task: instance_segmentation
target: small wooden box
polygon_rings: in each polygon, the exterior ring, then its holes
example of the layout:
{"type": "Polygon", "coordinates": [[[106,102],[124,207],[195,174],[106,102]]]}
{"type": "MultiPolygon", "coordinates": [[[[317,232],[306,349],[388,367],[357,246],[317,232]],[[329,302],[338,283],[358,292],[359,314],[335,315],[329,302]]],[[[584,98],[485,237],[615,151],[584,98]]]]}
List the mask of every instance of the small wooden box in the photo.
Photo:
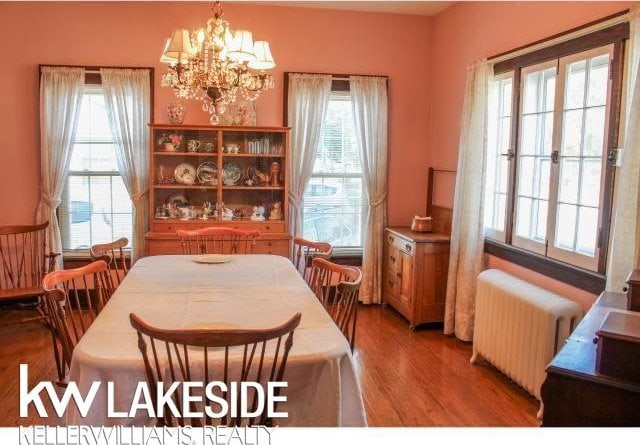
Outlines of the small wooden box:
{"type": "Polygon", "coordinates": [[[596,372],[609,377],[636,383],[640,383],[640,315],[620,312],[610,312],[606,317],[596,335],[597,348],[596,357],[596,372]]]}
{"type": "Polygon", "coordinates": [[[634,311],[640,311],[640,269],[634,269],[629,275],[627,279],[627,310],[634,311]]]}

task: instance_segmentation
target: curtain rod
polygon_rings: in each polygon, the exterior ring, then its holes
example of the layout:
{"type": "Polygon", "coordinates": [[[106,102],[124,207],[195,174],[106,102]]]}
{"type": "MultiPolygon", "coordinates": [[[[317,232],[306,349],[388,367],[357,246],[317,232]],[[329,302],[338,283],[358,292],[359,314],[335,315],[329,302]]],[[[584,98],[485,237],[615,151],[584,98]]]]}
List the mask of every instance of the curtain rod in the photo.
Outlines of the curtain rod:
{"type": "Polygon", "coordinates": [[[626,9],[610,15],[571,29],[514,49],[487,57],[489,62],[495,63],[510,59],[525,54],[574,38],[589,34],[596,31],[601,30],[614,25],[628,21],[630,9],[626,9]]]}
{"type": "Polygon", "coordinates": [[[126,66],[94,66],[72,65],[46,64],[39,64],[39,70],[44,67],[59,67],[80,68],[84,68],[86,73],[90,73],[99,74],[102,68],[115,69],[130,69],[143,70],[143,69],[150,70],[151,72],[155,71],[153,67],[148,67],[126,66]]]}
{"type": "Polygon", "coordinates": [[[350,76],[371,77],[383,78],[389,81],[389,75],[360,74],[339,74],[329,73],[307,72],[302,72],[288,71],[284,74],[315,74],[328,75],[332,76],[333,80],[342,80],[346,81],[350,80],[350,76]]]}

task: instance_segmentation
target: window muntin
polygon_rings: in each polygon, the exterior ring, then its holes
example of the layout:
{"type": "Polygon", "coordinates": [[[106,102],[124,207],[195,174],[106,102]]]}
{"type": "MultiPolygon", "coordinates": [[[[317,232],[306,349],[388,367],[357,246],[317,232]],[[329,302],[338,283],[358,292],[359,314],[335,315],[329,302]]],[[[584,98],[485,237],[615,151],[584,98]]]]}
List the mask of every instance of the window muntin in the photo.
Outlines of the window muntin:
{"type": "Polygon", "coordinates": [[[68,177],[59,211],[59,216],[63,249],[67,251],[85,251],[93,244],[108,242],[121,237],[126,237],[131,241],[133,220],[131,201],[118,169],[114,144],[106,111],[103,89],[98,85],[85,85],[82,99],[79,119],[73,145],[68,177]]]}
{"type": "Polygon", "coordinates": [[[320,145],[317,149],[313,172],[303,198],[303,236],[311,240],[329,242],[336,248],[362,248],[364,211],[366,204],[363,183],[359,149],[356,139],[351,100],[348,92],[332,92],[324,122],[320,145]]]}

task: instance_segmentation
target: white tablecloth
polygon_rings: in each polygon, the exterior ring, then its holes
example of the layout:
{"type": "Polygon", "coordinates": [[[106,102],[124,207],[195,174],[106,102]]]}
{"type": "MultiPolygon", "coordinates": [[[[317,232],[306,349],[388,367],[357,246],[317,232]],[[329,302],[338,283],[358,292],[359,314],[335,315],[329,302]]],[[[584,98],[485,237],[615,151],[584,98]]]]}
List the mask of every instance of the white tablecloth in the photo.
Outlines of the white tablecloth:
{"type": "MultiPolygon", "coordinates": [[[[129,323],[129,312],[136,313],[150,324],[165,328],[213,327],[266,328],[281,324],[297,312],[302,312],[301,323],[295,332],[293,345],[288,361],[285,377],[289,385],[286,391],[288,402],[277,409],[289,412],[289,418],[280,420],[279,425],[300,426],[365,426],[366,422],[360,389],[348,343],[291,263],[285,257],[266,255],[234,255],[228,264],[197,264],[188,256],[149,256],[138,261],[74,350],[69,379],[77,383],[82,393],[86,394],[93,381],[115,381],[117,410],[128,410],[137,383],[145,380],[143,363],[138,349],[136,333],[129,323]]],[[[66,419],[69,424],[108,425],[123,424],[150,424],[149,419],[107,419],[106,387],[104,383],[86,418],[82,418],[75,408],[69,408],[66,419]]]]}

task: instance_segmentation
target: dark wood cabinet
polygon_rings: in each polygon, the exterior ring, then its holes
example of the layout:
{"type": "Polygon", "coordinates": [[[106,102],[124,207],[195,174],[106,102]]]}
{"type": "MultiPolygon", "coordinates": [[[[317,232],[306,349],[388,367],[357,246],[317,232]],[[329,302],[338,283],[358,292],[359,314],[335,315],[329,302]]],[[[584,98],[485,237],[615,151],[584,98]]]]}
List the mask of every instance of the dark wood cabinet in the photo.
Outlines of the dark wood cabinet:
{"type": "MultiPolygon", "coordinates": [[[[626,310],[626,294],[620,293],[604,292],[571,335],[566,341],[564,346],[551,362],[547,369],[547,378],[543,384],[541,393],[543,405],[543,426],[640,426],[640,385],[627,381],[612,378],[596,373],[596,345],[593,341],[605,318],[612,310],[626,310]]],[[[628,357],[628,360],[640,360],[640,357],[628,357]]]]}

